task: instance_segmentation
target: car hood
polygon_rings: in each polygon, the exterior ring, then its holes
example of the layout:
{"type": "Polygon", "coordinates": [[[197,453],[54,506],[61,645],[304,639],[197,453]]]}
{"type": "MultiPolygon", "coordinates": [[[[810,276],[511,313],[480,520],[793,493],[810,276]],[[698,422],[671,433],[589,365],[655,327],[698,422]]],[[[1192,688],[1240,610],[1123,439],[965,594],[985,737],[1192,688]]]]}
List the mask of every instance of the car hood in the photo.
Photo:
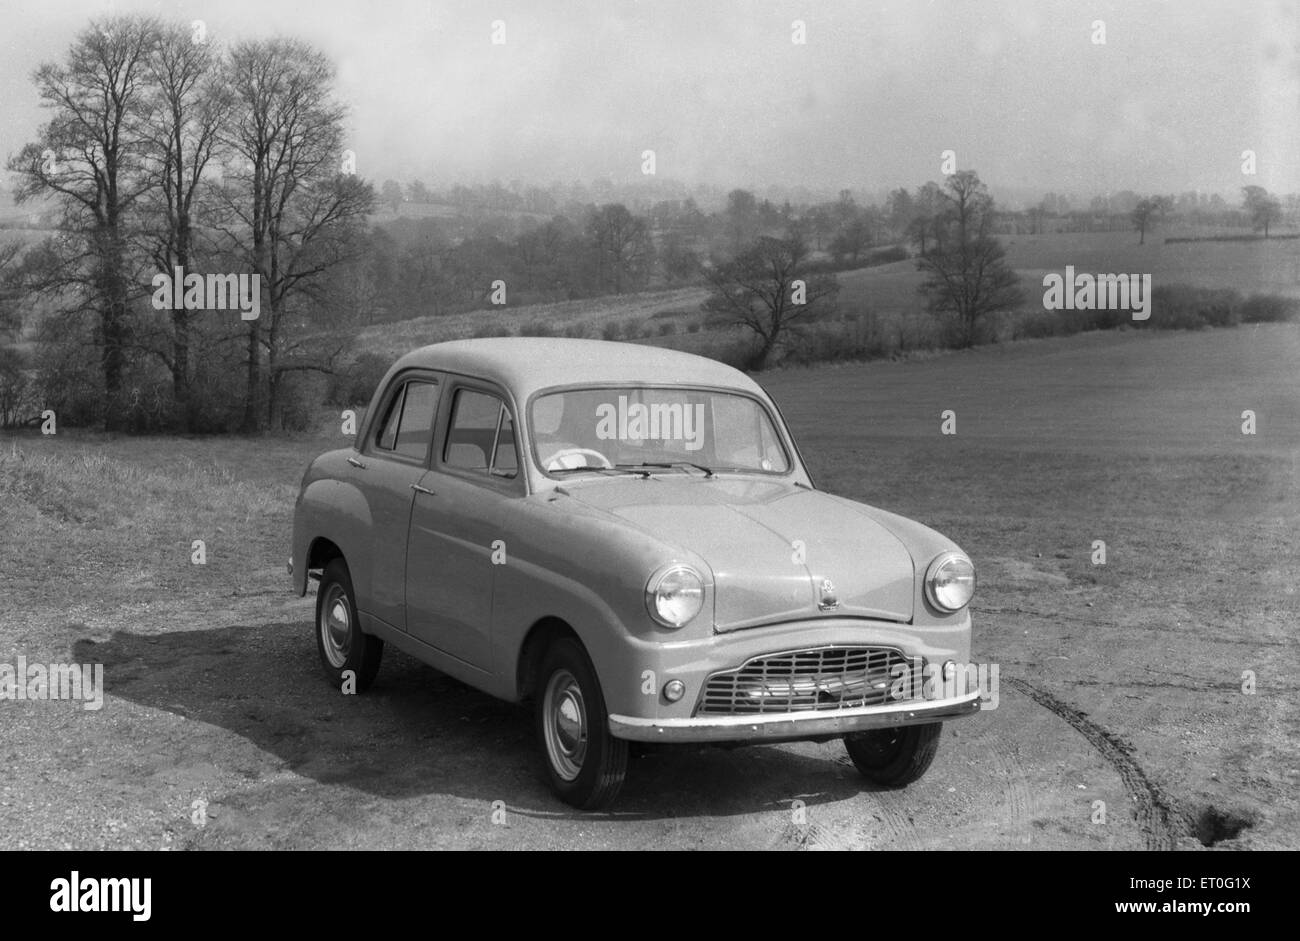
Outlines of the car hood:
{"type": "Polygon", "coordinates": [[[716,630],[728,631],[788,620],[847,616],[909,621],[913,614],[915,570],[910,552],[893,532],[848,501],[787,483],[741,478],[659,475],[648,479],[628,478],[589,480],[562,487],[564,493],[590,507],[619,518],[680,549],[701,556],[713,573],[716,630]]]}

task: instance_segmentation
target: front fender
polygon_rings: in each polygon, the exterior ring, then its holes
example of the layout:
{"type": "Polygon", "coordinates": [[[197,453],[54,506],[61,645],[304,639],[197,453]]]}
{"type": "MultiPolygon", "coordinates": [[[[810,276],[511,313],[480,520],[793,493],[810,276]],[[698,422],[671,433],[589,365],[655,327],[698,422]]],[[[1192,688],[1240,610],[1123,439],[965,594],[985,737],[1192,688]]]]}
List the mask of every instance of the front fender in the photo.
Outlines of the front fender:
{"type": "Polygon", "coordinates": [[[506,519],[508,561],[495,569],[493,612],[494,671],[508,683],[507,698],[518,699],[518,661],[530,629],[543,618],[560,619],[576,633],[595,667],[609,711],[630,708],[640,694],[642,682],[636,659],[627,655],[633,641],[652,644],[711,634],[712,574],[701,558],[563,497],[536,495],[519,502],[506,519]],[[676,632],[654,623],[645,608],[645,581],[659,566],[680,562],[697,568],[706,580],[703,612],[695,621],[676,632]]]}
{"type": "Polygon", "coordinates": [[[936,610],[925,597],[924,577],[931,562],[940,554],[950,551],[962,552],[959,546],[946,536],[919,522],[875,507],[838,496],[834,497],[847,507],[876,521],[888,528],[907,548],[912,557],[915,570],[913,612],[912,624],[919,628],[952,628],[969,619],[969,608],[950,613],[936,610]]]}
{"type": "Polygon", "coordinates": [[[358,599],[358,605],[363,606],[360,599],[369,597],[371,573],[369,553],[364,538],[371,530],[372,522],[368,504],[357,487],[342,481],[321,477],[306,483],[300,492],[295,508],[293,542],[294,590],[300,596],[306,593],[310,561],[321,540],[332,542],[345,557],[358,599]]]}

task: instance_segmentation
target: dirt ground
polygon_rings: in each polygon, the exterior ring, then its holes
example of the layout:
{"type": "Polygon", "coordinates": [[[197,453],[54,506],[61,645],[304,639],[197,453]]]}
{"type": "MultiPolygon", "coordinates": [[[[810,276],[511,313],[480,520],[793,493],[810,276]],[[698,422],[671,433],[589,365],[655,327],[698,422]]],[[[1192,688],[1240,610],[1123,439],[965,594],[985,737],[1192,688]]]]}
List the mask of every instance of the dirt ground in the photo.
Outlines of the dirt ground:
{"type": "Polygon", "coordinates": [[[1300,326],[1272,326],[1186,334],[1086,336],[1024,343],[912,363],[829,367],[760,376],[780,404],[821,487],[918,518],[953,537],[977,562],[975,657],[1001,665],[998,708],[946,727],[936,762],[923,780],[897,793],[864,787],[839,744],[654,750],[634,760],[624,794],[610,813],[580,814],[554,800],[543,783],[526,710],[490,699],[389,648],[375,688],[362,697],[342,697],[322,679],[311,631],[311,600],[292,596],[284,570],[296,482],[310,457],[341,439],[332,432],[256,441],[105,437],[73,431],[0,439],[0,661],[103,663],[107,696],[97,712],[71,702],[0,702],[0,849],[447,848],[1066,849],[1299,848],[1300,705],[1295,690],[1300,428],[1300,326]],[[957,411],[958,435],[939,435],[939,413],[957,411]],[[1240,434],[1242,409],[1258,413],[1257,435],[1240,434]],[[193,539],[205,540],[206,565],[192,565],[193,539]],[[1093,565],[1094,540],[1107,542],[1107,564],[1093,565]]]}

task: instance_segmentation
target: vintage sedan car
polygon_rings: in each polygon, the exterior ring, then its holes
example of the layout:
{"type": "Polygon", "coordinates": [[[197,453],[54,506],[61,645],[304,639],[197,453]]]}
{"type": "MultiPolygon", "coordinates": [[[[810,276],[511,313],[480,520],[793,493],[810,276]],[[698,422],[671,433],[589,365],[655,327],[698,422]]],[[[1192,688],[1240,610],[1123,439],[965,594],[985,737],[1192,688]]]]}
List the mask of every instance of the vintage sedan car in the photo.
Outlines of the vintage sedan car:
{"type": "Polygon", "coordinates": [[[392,366],[374,394],[352,446],[322,454],[307,469],[296,504],[290,570],[300,596],[318,578],[315,630],[319,656],[332,684],[362,692],[374,681],[386,642],[491,696],[535,703],[537,739],[550,785],[562,800],[584,809],[607,805],[623,785],[630,743],[761,743],[842,738],[855,767],[876,785],[900,787],[922,776],[935,755],[942,723],[979,711],[979,692],[962,685],[970,652],[973,565],[954,543],[917,522],[817,490],[773,401],[746,374],[709,359],[645,346],[572,339],[502,338],[439,343],[410,352],[392,366]]]}

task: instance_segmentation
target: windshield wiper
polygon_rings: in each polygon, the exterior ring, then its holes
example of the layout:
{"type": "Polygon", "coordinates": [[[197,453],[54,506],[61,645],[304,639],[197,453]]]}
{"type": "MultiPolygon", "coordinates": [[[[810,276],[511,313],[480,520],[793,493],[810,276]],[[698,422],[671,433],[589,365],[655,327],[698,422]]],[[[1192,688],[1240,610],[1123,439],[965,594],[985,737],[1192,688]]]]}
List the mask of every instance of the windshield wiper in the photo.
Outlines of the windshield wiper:
{"type": "Polygon", "coordinates": [[[640,470],[630,465],[616,465],[611,467],[591,465],[584,465],[576,467],[556,468],[547,472],[553,474],[559,474],[575,472],[611,472],[623,474],[636,473],[644,477],[649,477],[648,471],[640,470]]]}
{"type": "Polygon", "coordinates": [[[614,466],[621,468],[657,468],[670,469],[679,466],[684,466],[694,468],[704,472],[706,477],[714,477],[714,471],[706,466],[697,463],[686,461],[677,461],[673,462],[643,462],[639,464],[619,464],[614,466]]]}

